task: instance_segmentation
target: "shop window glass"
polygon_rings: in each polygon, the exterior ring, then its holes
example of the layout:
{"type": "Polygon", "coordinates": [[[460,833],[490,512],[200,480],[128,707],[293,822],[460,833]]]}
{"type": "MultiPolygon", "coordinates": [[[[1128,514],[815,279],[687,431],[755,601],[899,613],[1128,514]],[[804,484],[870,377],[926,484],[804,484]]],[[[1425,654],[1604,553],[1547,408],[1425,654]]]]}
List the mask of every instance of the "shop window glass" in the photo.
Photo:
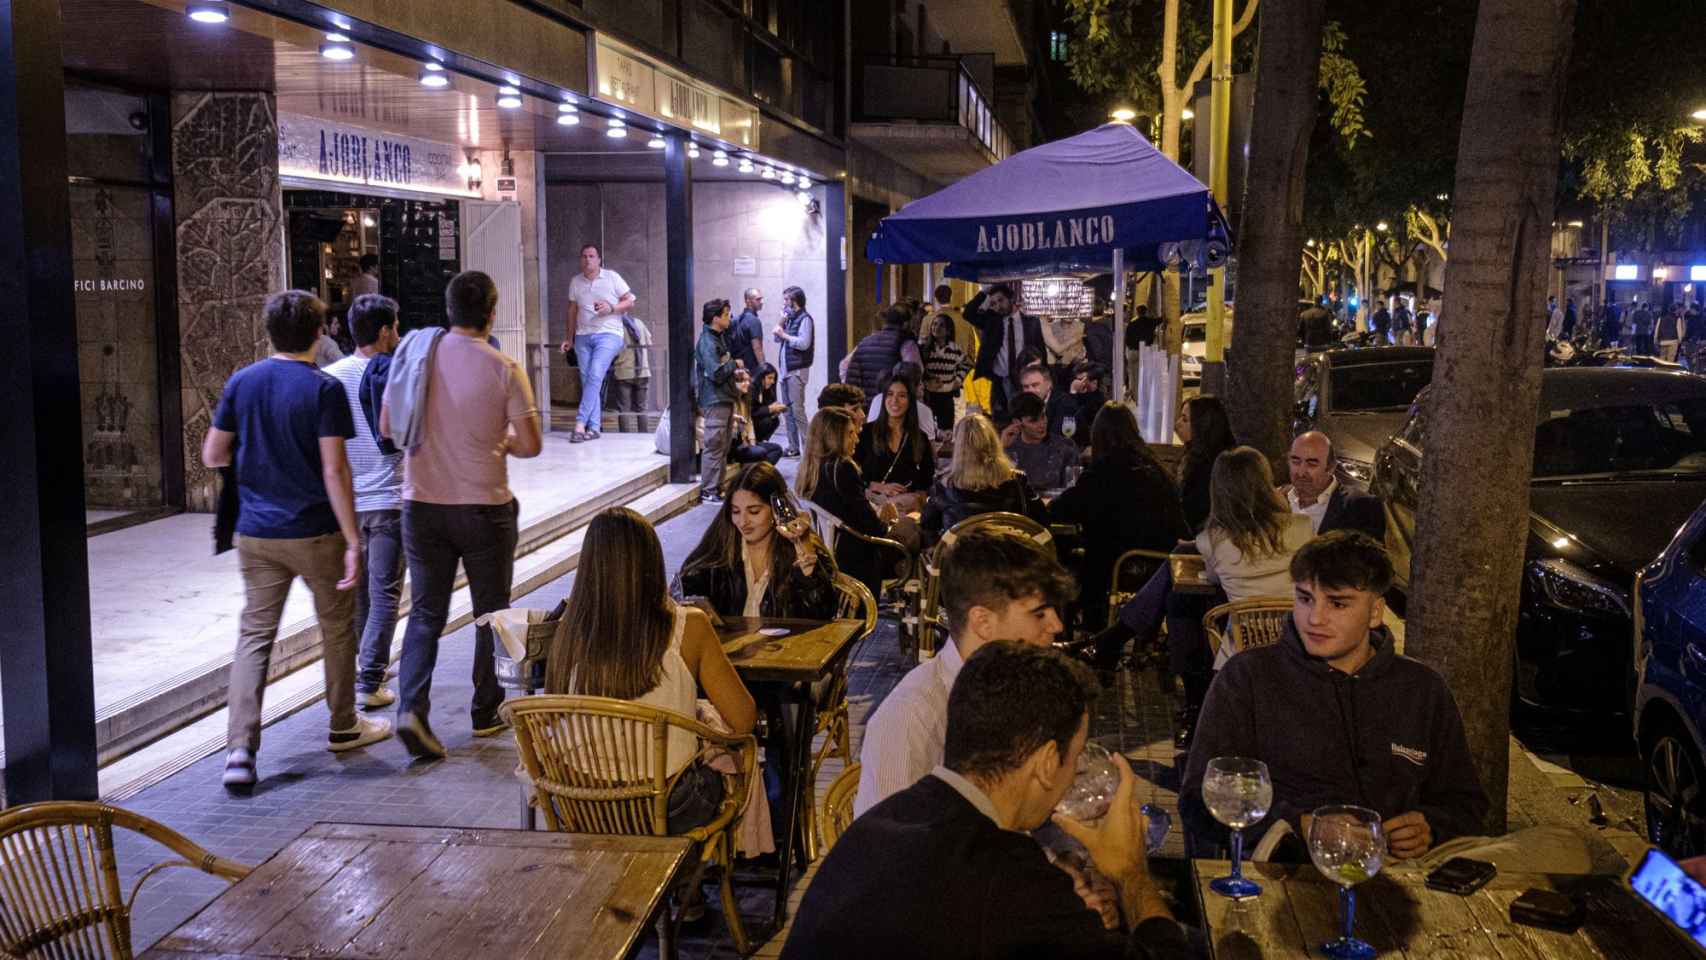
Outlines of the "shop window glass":
{"type": "Polygon", "coordinates": [[[744,59],[738,22],[708,0],[690,0],[684,7],[682,60],[707,79],[736,90],[745,89],[744,59]]]}

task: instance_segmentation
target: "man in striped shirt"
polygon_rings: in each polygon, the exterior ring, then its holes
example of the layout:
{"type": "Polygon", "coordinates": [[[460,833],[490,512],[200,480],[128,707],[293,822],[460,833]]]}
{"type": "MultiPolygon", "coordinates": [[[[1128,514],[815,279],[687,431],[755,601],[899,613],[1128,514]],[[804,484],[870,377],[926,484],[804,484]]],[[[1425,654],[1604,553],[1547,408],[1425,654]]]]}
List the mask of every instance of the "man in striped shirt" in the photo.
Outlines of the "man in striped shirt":
{"type": "Polygon", "coordinates": [[[356,680],[357,703],[364,709],[374,709],[392,704],[396,698],[385,686],[404,570],[401,511],[402,453],[382,454],[361,401],[361,384],[375,356],[391,353],[399,341],[396,325],[398,303],[379,294],[364,294],[356,298],[347,315],[357,352],[324,368],[342,384],[355,424],[355,437],[345,445],[352,473],[364,576],[357,585],[354,625],[360,640],[356,680]]]}

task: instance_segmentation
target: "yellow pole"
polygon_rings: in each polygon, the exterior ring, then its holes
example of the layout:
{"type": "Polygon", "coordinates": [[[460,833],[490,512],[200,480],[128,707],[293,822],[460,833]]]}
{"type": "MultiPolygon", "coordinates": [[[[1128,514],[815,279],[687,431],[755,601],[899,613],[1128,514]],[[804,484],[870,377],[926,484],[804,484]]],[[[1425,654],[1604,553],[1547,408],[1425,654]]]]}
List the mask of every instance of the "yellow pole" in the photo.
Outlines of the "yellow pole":
{"type": "MultiPolygon", "coordinates": [[[[1229,190],[1229,143],[1232,85],[1231,48],[1233,15],[1232,0],[1214,0],[1212,50],[1210,187],[1215,200],[1224,210],[1227,206],[1229,190]]],[[[1223,363],[1225,336],[1225,270],[1224,266],[1211,269],[1208,301],[1209,315],[1205,348],[1205,364],[1223,363]]],[[[1209,385],[1205,369],[1205,389],[1209,385]]]]}

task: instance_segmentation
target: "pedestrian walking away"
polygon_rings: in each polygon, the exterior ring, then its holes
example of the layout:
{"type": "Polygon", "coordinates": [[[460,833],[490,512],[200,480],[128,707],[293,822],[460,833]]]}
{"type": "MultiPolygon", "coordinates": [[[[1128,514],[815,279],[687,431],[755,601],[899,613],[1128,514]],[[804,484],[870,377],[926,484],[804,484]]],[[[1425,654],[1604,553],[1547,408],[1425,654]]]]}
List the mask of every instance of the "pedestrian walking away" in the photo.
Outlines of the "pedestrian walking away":
{"type": "Polygon", "coordinates": [[[397,342],[397,302],[377,294],[363,294],[352,304],[349,316],[356,352],[325,369],[343,385],[354,423],[355,435],[345,446],[352,472],[363,572],[355,591],[354,629],[359,640],[356,684],[358,705],[366,710],[392,705],[396,697],[385,687],[404,571],[401,509],[402,453],[387,442],[383,451],[378,440],[379,405],[368,400],[376,390],[381,397],[397,342]]]}
{"type": "Polygon", "coordinates": [[[327,745],[333,752],[358,748],[390,736],[389,722],[359,717],[355,711],[355,640],[352,591],[362,573],[355,501],[345,443],[356,435],[350,406],[338,381],[316,369],[313,356],[325,324],[326,304],[304,291],[286,291],[269,297],[262,312],[273,354],[236,372],[227,383],[202,448],[203,463],[210,468],[234,466],[240,510],[234,528],[246,598],[229,679],[227,757],[222,783],[231,793],[248,794],[257,782],[256,757],[260,746],[262,702],[281,616],[293,581],[300,576],[310,588],[323,647],[322,659],[330,721],[327,745]]]}
{"type": "Polygon", "coordinates": [[[596,243],[584,243],[580,252],[581,271],[570,280],[566,338],[561,348],[565,355],[573,351],[580,374],[582,390],[572,442],[578,443],[601,435],[603,381],[623,344],[626,331],[621,317],[635,306],[636,298],[619,272],[603,268],[601,249],[596,243]]]}
{"type": "MultiPolygon", "coordinates": [[[[429,723],[431,683],[459,562],[466,573],[475,619],[510,605],[519,506],[508,486],[507,457],[536,457],[543,448],[540,419],[526,371],[487,341],[500,294],[490,276],[471,270],[455,276],[445,291],[450,324],[427,361],[424,406],[413,414],[423,421],[417,430],[418,442],[404,451],[403,537],[411,590],[411,609],[404,639],[399,684],[397,733],[415,758],[442,758],[447,752],[429,723]]],[[[475,736],[491,736],[506,728],[496,711],[503,697],[495,676],[493,631],[485,626],[476,628],[471,721],[475,736]]],[[[381,435],[390,436],[390,411],[402,398],[403,385],[394,379],[387,389],[381,413],[381,435]]]]}

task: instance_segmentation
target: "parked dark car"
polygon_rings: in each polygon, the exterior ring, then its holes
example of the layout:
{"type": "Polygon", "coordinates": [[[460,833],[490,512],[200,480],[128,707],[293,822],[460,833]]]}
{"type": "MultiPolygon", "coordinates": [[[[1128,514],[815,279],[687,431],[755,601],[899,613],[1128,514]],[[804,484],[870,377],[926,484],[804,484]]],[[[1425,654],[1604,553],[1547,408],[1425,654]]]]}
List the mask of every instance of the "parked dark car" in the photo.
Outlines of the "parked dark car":
{"type": "Polygon", "coordinates": [[[1326,433],[1333,443],[1340,481],[1362,488],[1371,481],[1376,450],[1405,423],[1410,407],[1432,376],[1434,348],[1385,346],[1368,348],[1331,350],[1307,357],[1296,365],[1294,418],[1292,424],[1294,434],[1313,429],[1326,433]]]}
{"type": "Polygon", "coordinates": [[[1635,659],[1638,675],[1633,728],[1645,771],[1645,806],[1648,840],[1678,858],[1706,854],[1706,748],[1701,729],[1706,726],[1706,506],[1701,506],[1656,560],[1640,571],[1635,586],[1635,659]]]}
{"type": "MultiPolygon", "coordinates": [[[[1706,495],[1706,378],[1644,369],[1571,368],[1544,370],[1531,485],[1531,514],[1519,615],[1515,693],[1523,705],[1570,713],[1623,714],[1631,708],[1635,683],[1632,649],[1632,591],[1636,572],[1657,555],[1706,495]]],[[[1382,497],[1388,513],[1387,544],[1397,570],[1399,591],[1407,590],[1415,525],[1420,460],[1427,430],[1424,392],[1407,422],[1378,452],[1371,491],[1382,497]]]]}

